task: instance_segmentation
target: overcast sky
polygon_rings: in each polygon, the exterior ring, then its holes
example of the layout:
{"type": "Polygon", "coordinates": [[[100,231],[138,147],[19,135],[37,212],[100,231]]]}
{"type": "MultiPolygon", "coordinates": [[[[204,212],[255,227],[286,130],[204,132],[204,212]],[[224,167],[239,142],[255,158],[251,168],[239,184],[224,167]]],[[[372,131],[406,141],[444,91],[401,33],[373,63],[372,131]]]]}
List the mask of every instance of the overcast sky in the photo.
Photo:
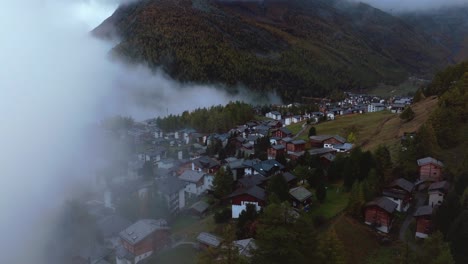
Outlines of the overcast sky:
{"type": "Polygon", "coordinates": [[[438,8],[452,6],[457,6],[465,4],[468,4],[468,0],[350,0],[353,1],[360,2],[364,2],[369,4],[380,9],[387,11],[393,11],[397,12],[404,11],[420,11],[438,8]]]}

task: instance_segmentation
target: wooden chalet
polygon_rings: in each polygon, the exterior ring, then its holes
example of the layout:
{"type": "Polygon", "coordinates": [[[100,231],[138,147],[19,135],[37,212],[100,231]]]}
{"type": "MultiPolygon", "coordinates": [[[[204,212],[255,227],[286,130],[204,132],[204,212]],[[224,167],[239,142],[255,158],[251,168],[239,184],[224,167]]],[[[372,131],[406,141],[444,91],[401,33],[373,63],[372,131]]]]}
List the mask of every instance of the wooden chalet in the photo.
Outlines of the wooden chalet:
{"type": "Polygon", "coordinates": [[[365,223],[384,233],[389,233],[390,229],[391,229],[394,218],[394,213],[398,205],[396,203],[385,197],[379,197],[370,202],[365,205],[364,209],[364,213],[365,223]]]}
{"type": "Polygon", "coordinates": [[[325,145],[329,146],[328,145],[342,144],[346,143],[346,139],[340,136],[336,135],[332,136],[333,135],[321,135],[317,136],[311,136],[309,137],[310,141],[312,147],[316,147],[321,148],[325,146],[325,145]]]}
{"type": "Polygon", "coordinates": [[[432,223],[433,207],[430,205],[425,205],[427,206],[422,206],[417,209],[413,216],[415,217],[416,221],[416,228],[415,237],[420,238],[426,238],[431,234],[432,230],[432,223]]]}
{"type": "Polygon", "coordinates": [[[450,184],[446,181],[439,181],[441,182],[436,182],[431,184],[428,189],[429,199],[429,205],[432,207],[439,205],[441,205],[445,197],[449,190],[450,184]]]}
{"type": "Polygon", "coordinates": [[[286,127],[282,127],[278,129],[277,129],[272,132],[272,136],[281,138],[290,137],[293,135],[291,131],[287,128],[286,127]]]}
{"type": "Polygon", "coordinates": [[[260,211],[266,204],[266,194],[265,190],[255,185],[247,188],[240,188],[235,191],[227,198],[231,200],[232,210],[232,218],[238,218],[242,211],[246,210],[247,204],[251,204],[255,205],[257,211],[260,211]]]}
{"type": "Polygon", "coordinates": [[[288,143],[287,142],[286,148],[288,152],[301,152],[305,150],[305,146],[306,142],[303,140],[294,140],[288,143]]]}
{"type": "Polygon", "coordinates": [[[283,145],[277,144],[279,145],[272,145],[269,149],[268,147],[267,153],[268,159],[276,159],[277,155],[284,155],[285,153],[285,146],[283,145]]]}
{"type": "Polygon", "coordinates": [[[417,160],[417,163],[419,167],[419,180],[421,181],[428,182],[426,181],[433,182],[442,181],[442,170],[444,166],[442,162],[435,159],[431,157],[427,157],[422,159],[417,160]]]}
{"type": "Polygon", "coordinates": [[[305,188],[301,186],[297,187],[296,187],[289,190],[289,193],[291,197],[292,202],[292,206],[296,208],[301,209],[309,206],[312,200],[312,193],[305,188]]]}
{"type": "Polygon", "coordinates": [[[403,178],[399,178],[387,186],[383,191],[382,195],[390,199],[398,205],[396,209],[399,212],[406,212],[410,205],[414,188],[414,184],[410,182],[403,178]]]}

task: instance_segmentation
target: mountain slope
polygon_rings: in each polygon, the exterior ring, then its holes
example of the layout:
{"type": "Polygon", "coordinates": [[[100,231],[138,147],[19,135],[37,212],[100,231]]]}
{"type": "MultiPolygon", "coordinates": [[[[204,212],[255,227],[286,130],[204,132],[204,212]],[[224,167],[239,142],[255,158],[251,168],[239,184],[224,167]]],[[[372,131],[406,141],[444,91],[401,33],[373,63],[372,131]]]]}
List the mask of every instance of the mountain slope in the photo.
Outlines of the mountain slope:
{"type": "Polygon", "coordinates": [[[432,42],[425,34],[420,34],[399,19],[364,4],[347,4],[342,1],[310,0],[242,1],[178,0],[143,0],[136,3],[120,7],[113,15],[93,32],[100,36],[109,36],[116,33],[122,41],[114,48],[114,52],[133,62],[145,62],[151,67],[162,67],[173,77],[182,81],[225,84],[232,86],[243,84],[256,91],[277,91],[285,100],[297,100],[301,96],[324,95],[335,89],[344,89],[372,86],[379,82],[396,83],[405,79],[409,74],[424,75],[445,64],[449,51],[432,42]]]}

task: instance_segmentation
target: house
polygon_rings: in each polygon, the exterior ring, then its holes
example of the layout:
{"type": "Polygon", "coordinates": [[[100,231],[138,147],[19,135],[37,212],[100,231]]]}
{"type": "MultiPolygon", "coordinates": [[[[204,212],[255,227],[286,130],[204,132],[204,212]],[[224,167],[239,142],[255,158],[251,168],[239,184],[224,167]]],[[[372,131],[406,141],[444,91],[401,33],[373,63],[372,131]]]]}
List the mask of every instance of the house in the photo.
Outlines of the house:
{"type": "Polygon", "coordinates": [[[420,181],[433,181],[437,182],[442,180],[442,167],[443,169],[444,165],[442,162],[435,159],[431,157],[428,157],[417,160],[417,163],[419,167],[420,179],[420,181]]]}
{"type": "Polygon", "coordinates": [[[425,205],[427,206],[422,206],[417,209],[413,216],[416,218],[416,228],[415,237],[418,238],[427,238],[430,233],[431,233],[432,229],[432,223],[433,207],[430,205],[425,205]]]}
{"type": "MultiPolygon", "coordinates": [[[[337,151],[338,152],[348,152],[353,148],[353,144],[349,143],[346,143],[342,144],[337,144],[331,145],[331,148],[337,151]]],[[[328,144],[324,144],[325,147],[329,146],[328,144]]]]}
{"type": "Polygon", "coordinates": [[[272,119],[277,120],[281,120],[282,118],[281,113],[280,113],[277,111],[270,111],[272,112],[268,112],[265,116],[272,119]]]}
{"type": "Polygon", "coordinates": [[[323,148],[332,148],[333,145],[342,144],[346,143],[346,139],[340,136],[336,135],[332,136],[333,135],[320,135],[318,136],[311,136],[309,137],[310,141],[312,147],[323,148]]]}
{"type": "Polygon", "coordinates": [[[283,145],[272,145],[267,151],[267,155],[268,159],[277,159],[275,158],[279,155],[284,155],[285,153],[285,146],[283,145]]]}
{"type": "Polygon", "coordinates": [[[292,142],[294,140],[290,137],[286,137],[279,140],[279,142],[280,144],[286,147],[288,143],[292,142]]]}
{"type": "Polygon", "coordinates": [[[379,231],[386,233],[390,231],[393,221],[394,217],[394,213],[396,209],[397,205],[396,203],[385,197],[379,197],[370,202],[365,205],[364,210],[365,223],[373,227],[379,231]]]}
{"type": "Polygon", "coordinates": [[[170,242],[170,230],[165,219],[160,219],[156,220],[152,219],[143,219],[136,222],[124,230],[120,232],[121,246],[116,251],[116,264],[134,264],[138,263],[142,260],[147,258],[156,252],[168,247],[170,242]]]}
{"type": "Polygon", "coordinates": [[[197,237],[196,239],[199,244],[200,249],[217,248],[221,245],[222,242],[222,239],[219,237],[210,233],[205,232],[201,232],[197,237]]]}
{"type": "Polygon", "coordinates": [[[178,178],[186,184],[185,190],[190,196],[192,195],[196,195],[196,196],[200,195],[206,191],[211,187],[211,183],[208,180],[207,174],[203,172],[190,170],[185,170],[178,178]]]}
{"type": "Polygon", "coordinates": [[[219,170],[220,166],[219,162],[213,159],[206,156],[202,156],[202,157],[196,159],[192,161],[192,170],[196,170],[205,172],[206,173],[215,173],[219,170]]]}
{"type": "Polygon", "coordinates": [[[442,181],[440,182],[436,182],[431,184],[428,189],[429,199],[429,205],[432,207],[442,204],[443,201],[445,196],[448,192],[450,185],[447,181],[442,181]]]}
{"type": "Polygon", "coordinates": [[[164,198],[167,203],[168,208],[171,214],[176,214],[180,212],[185,206],[185,192],[187,183],[183,181],[176,177],[168,177],[163,179],[156,181],[156,185],[158,189],[158,194],[164,197],[164,198]]]}
{"type": "Polygon", "coordinates": [[[302,208],[307,207],[310,205],[312,198],[312,193],[305,188],[301,186],[297,187],[296,187],[289,190],[289,193],[292,198],[292,203],[293,207],[298,208],[302,208]]]}
{"type": "Polygon", "coordinates": [[[253,170],[252,172],[260,174],[266,177],[270,176],[274,174],[282,172],[285,169],[284,165],[273,159],[269,159],[271,160],[267,160],[254,163],[253,162],[251,166],[253,170]]]}
{"type": "Polygon", "coordinates": [[[256,210],[259,211],[266,205],[266,194],[265,190],[255,185],[251,187],[245,188],[240,188],[235,191],[227,197],[231,200],[232,214],[232,218],[238,218],[242,211],[246,210],[247,204],[251,204],[255,205],[256,210]]]}
{"type": "Polygon", "coordinates": [[[414,189],[414,184],[410,182],[403,178],[399,178],[387,186],[383,191],[382,195],[390,199],[397,204],[396,210],[399,212],[406,212],[409,208],[412,197],[412,193],[414,189]]]}
{"type": "Polygon", "coordinates": [[[260,186],[267,178],[259,174],[254,174],[252,175],[248,175],[242,178],[237,181],[237,187],[240,188],[248,188],[254,186],[260,186]]]}
{"type": "Polygon", "coordinates": [[[405,104],[397,104],[395,103],[391,105],[391,112],[394,113],[401,113],[403,112],[405,108],[405,104]]]}
{"type": "Polygon", "coordinates": [[[245,239],[233,241],[233,244],[238,248],[239,252],[240,255],[245,257],[250,258],[251,257],[254,250],[258,248],[257,247],[253,238],[249,238],[245,239]]]}
{"type": "Polygon", "coordinates": [[[372,103],[368,105],[368,107],[367,111],[370,112],[375,112],[382,111],[386,109],[386,106],[384,104],[380,103],[372,103]]]}
{"type": "Polygon", "coordinates": [[[301,140],[294,140],[288,143],[287,142],[286,148],[288,152],[300,152],[304,151],[306,142],[304,140],[300,139],[301,140]]]}
{"type": "Polygon", "coordinates": [[[289,129],[285,127],[282,127],[273,131],[272,132],[272,136],[275,137],[281,138],[290,137],[293,135],[292,133],[289,129]]]}

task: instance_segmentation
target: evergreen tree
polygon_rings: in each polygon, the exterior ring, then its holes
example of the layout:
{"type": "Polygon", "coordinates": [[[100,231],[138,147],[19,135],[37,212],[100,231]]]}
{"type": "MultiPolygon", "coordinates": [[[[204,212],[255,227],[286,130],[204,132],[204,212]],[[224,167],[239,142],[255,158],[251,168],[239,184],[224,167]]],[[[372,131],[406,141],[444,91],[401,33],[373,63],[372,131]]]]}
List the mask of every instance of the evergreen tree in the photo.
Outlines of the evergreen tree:
{"type": "Polygon", "coordinates": [[[228,195],[232,192],[233,184],[234,180],[233,179],[232,171],[230,169],[226,170],[222,167],[221,169],[217,171],[214,177],[213,182],[213,191],[214,195],[218,198],[222,198],[228,195]]]}
{"type": "Polygon", "coordinates": [[[316,190],[316,197],[319,202],[322,203],[325,201],[327,193],[327,190],[324,182],[322,181],[317,185],[316,190]]]}
{"type": "Polygon", "coordinates": [[[449,246],[443,239],[443,235],[439,232],[434,232],[430,237],[425,240],[420,253],[418,257],[417,263],[443,264],[453,264],[455,263],[451,254],[449,246]]]}
{"type": "Polygon", "coordinates": [[[237,223],[237,230],[236,234],[238,239],[243,239],[255,236],[254,231],[255,233],[254,226],[256,219],[257,221],[258,213],[254,204],[247,204],[246,209],[240,213],[237,223]]]}
{"type": "Polygon", "coordinates": [[[408,106],[400,115],[399,117],[406,122],[408,122],[414,119],[415,115],[415,113],[414,112],[410,106],[408,106]]]}
{"type": "Polygon", "coordinates": [[[279,173],[272,176],[271,177],[268,183],[266,190],[267,195],[269,200],[270,200],[270,195],[274,194],[276,198],[277,198],[279,202],[287,201],[289,198],[289,189],[288,184],[283,175],[279,173]]]}
{"type": "Polygon", "coordinates": [[[316,128],[312,126],[309,130],[308,135],[308,137],[313,136],[317,135],[316,134],[316,128]]]}
{"type": "Polygon", "coordinates": [[[465,207],[451,225],[447,236],[450,243],[450,248],[456,263],[468,263],[468,254],[467,250],[468,240],[468,208],[465,207]]]}
{"type": "Polygon", "coordinates": [[[392,178],[392,161],[391,157],[390,152],[387,147],[383,145],[379,145],[375,151],[374,156],[376,171],[379,175],[379,180],[381,180],[381,184],[383,184],[391,182],[392,178]]]}
{"type": "Polygon", "coordinates": [[[422,88],[419,88],[416,92],[413,98],[413,103],[415,103],[419,102],[425,98],[422,88]]]}
{"type": "Polygon", "coordinates": [[[362,216],[362,207],[364,206],[365,202],[365,198],[363,190],[363,186],[360,182],[355,182],[352,187],[347,207],[347,211],[352,215],[357,218],[361,218],[362,216]]]}

